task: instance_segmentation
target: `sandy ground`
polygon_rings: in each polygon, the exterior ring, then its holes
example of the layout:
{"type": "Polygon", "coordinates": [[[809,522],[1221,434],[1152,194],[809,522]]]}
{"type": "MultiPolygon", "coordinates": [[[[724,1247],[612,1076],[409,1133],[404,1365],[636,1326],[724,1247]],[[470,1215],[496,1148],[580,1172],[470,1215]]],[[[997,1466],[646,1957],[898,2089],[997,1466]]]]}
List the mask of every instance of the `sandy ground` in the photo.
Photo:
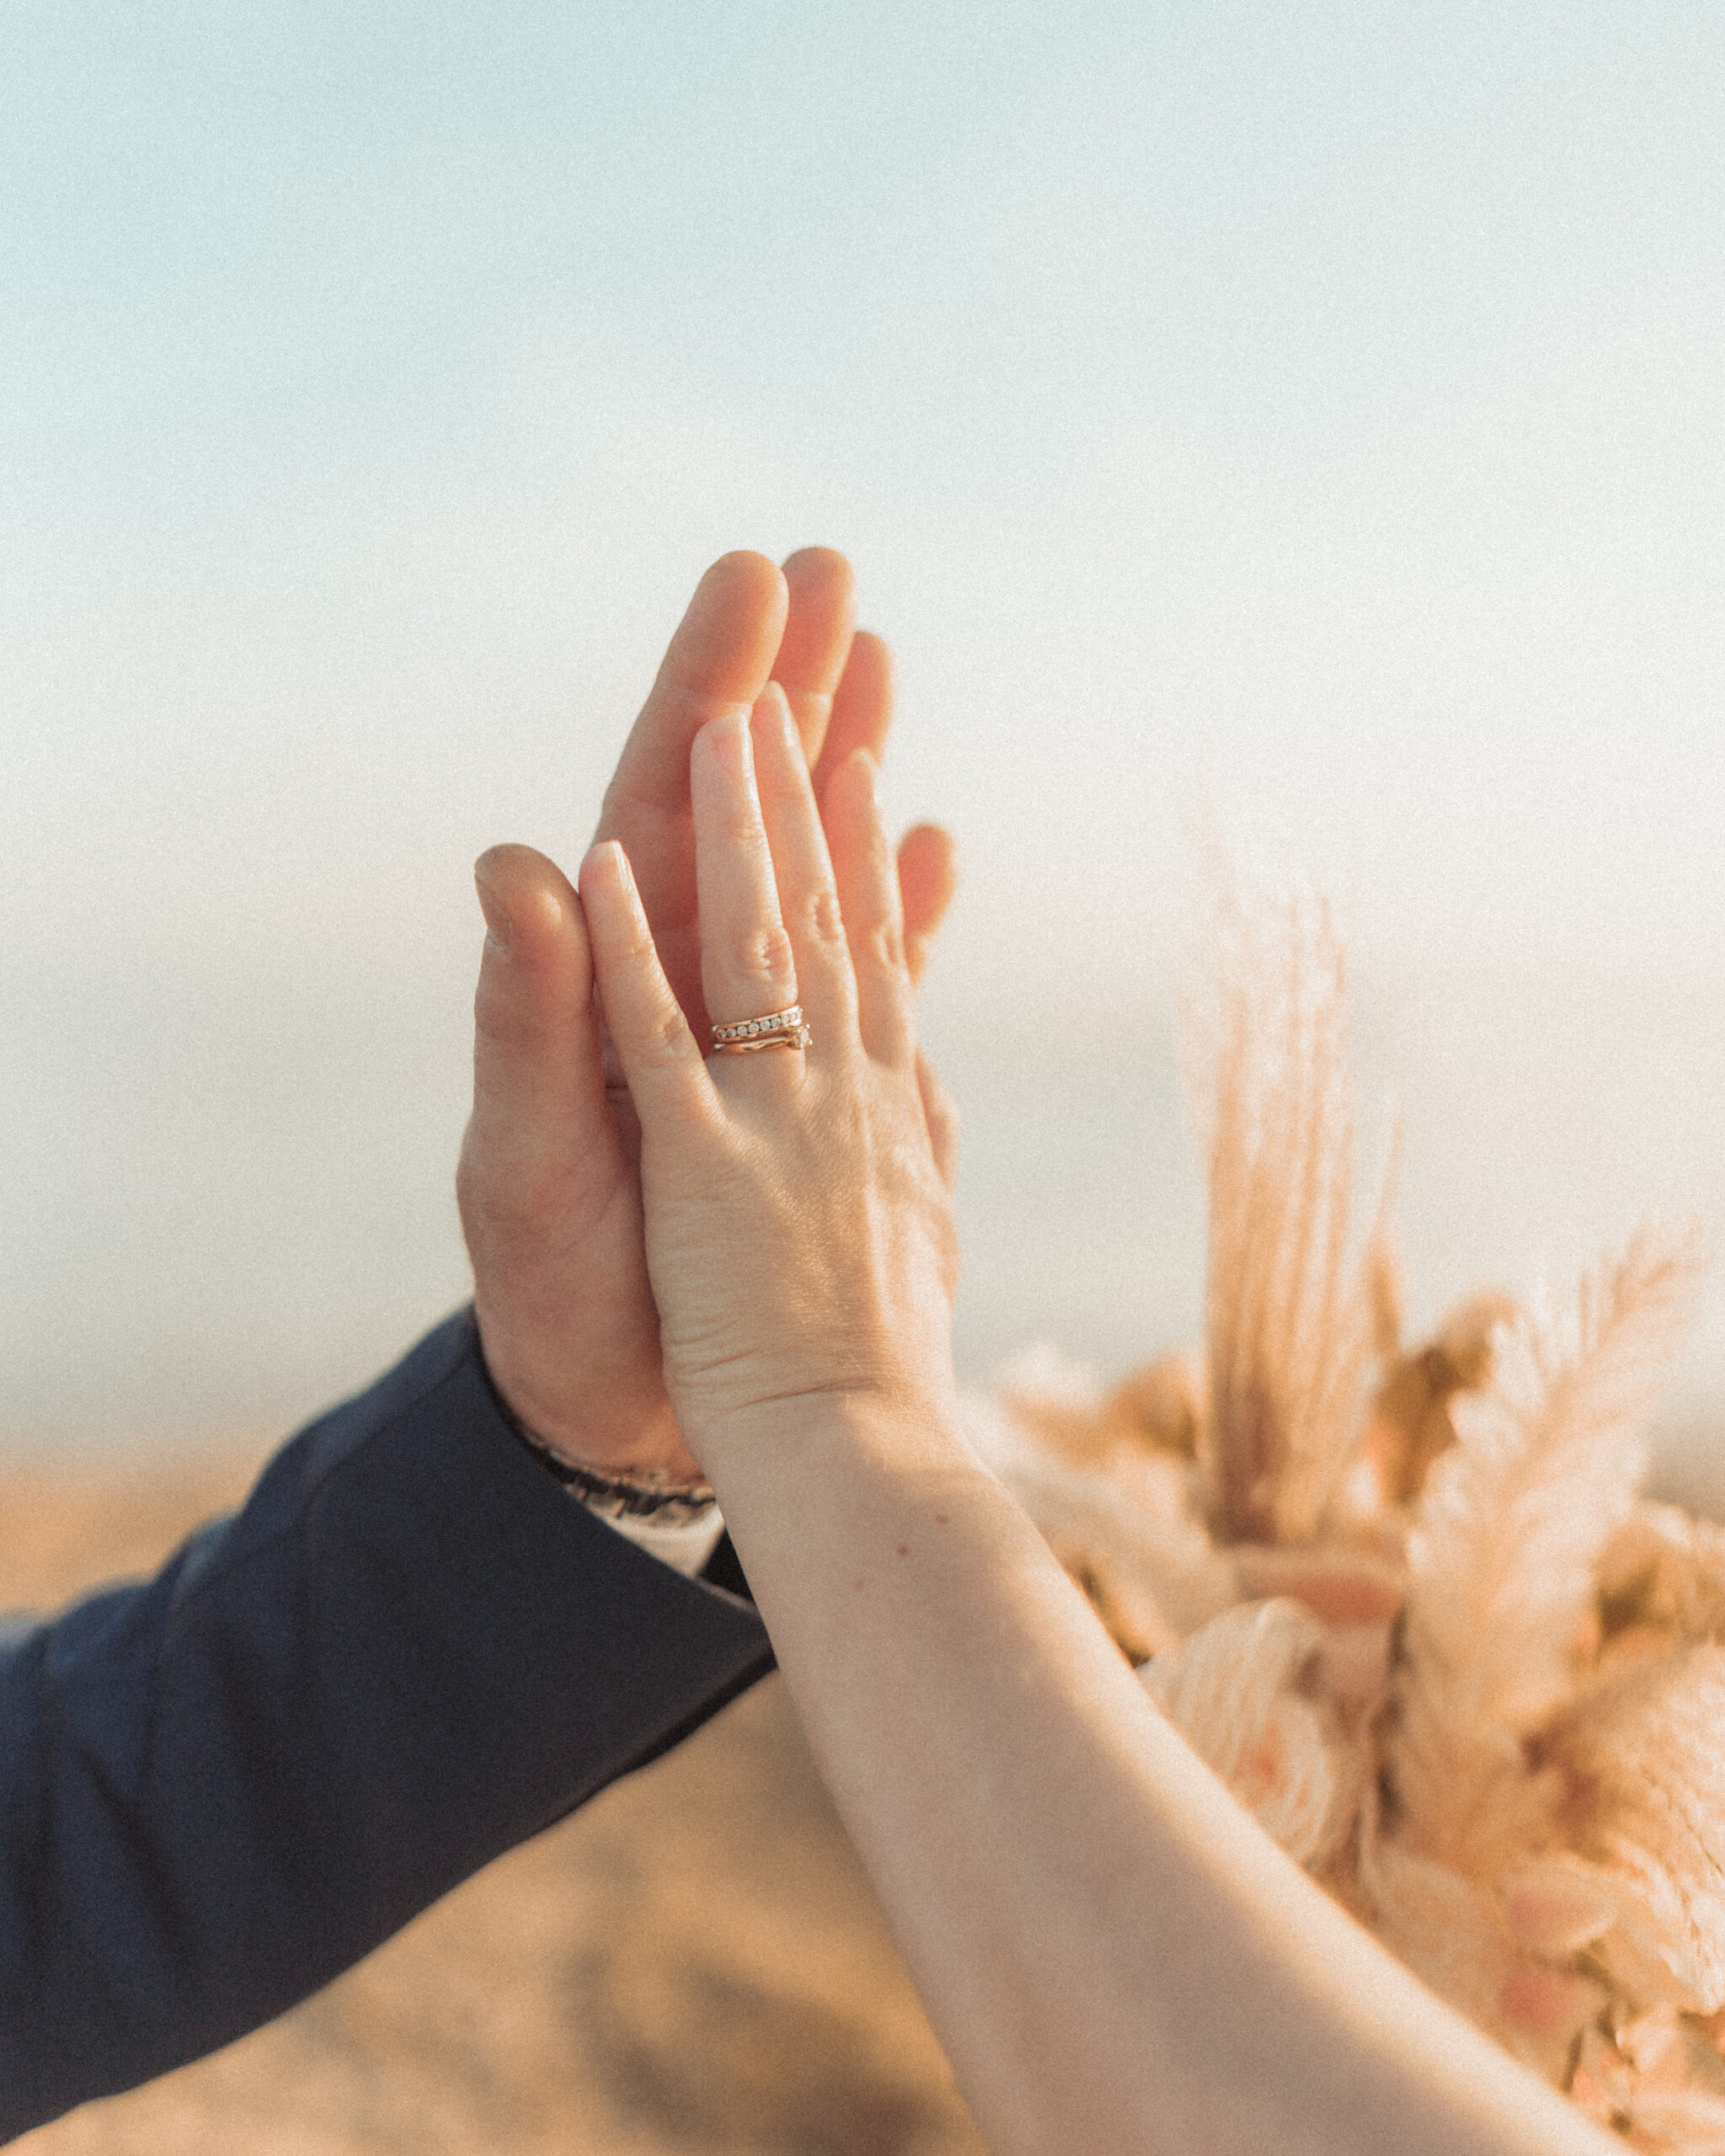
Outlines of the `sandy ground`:
{"type": "MultiPolygon", "coordinates": [[[[489,1868],[320,1996],[226,2052],[131,2095],[91,2105],[13,2145],[31,2156],[349,2156],[351,2151],[478,2156],[980,2156],[980,2148],[867,1886],[809,1764],[781,1684],[770,1680],[666,1759],[610,1791],[576,1817],[489,1868]]],[[[152,1566],[193,1524],[242,1494],[252,1463],[213,1459],[52,1470],[0,1467],[0,1607],[52,1606],[87,1585],[152,1566]]]]}

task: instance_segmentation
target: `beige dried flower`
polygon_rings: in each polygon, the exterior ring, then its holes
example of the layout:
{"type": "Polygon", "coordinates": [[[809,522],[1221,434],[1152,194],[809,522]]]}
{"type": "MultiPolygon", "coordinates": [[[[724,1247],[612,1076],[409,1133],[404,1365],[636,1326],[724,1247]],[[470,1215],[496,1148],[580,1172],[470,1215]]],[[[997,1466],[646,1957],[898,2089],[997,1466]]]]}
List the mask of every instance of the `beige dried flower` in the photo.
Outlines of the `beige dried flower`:
{"type": "Polygon", "coordinates": [[[1385,1830],[1376,1791],[1368,1785],[1364,1795],[1359,1826],[1358,1874],[1374,1927],[1384,1943],[1430,1987],[1481,2025],[1498,2030],[1498,1998],[1517,1951],[1495,1897],[1445,1864],[1408,1847],[1385,1830]]]}
{"type": "Polygon", "coordinates": [[[1317,1869],[1334,1855],[1351,1829],[1370,1763],[1369,1748],[1315,1688],[1317,1668],[1325,1643],[1324,1629],[1310,1613],[1290,1600],[1274,1600],[1233,1607],[1139,1671],[1142,1684],[1183,1737],[1278,1844],[1299,1862],[1317,1869]]]}
{"type": "Polygon", "coordinates": [[[1602,1654],[1618,1662],[1680,1640],[1725,1639],[1725,1529],[1712,1521],[1694,1519],[1672,1505],[1642,1501],[1608,1541],[1601,1555],[1596,1582],[1602,1654]]]}
{"type": "Polygon", "coordinates": [[[1541,1736],[1540,1755],[1563,1774],[1568,1791],[1563,1818],[1566,1841],[1594,1865],[1594,1883],[1611,1904],[1611,1919],[1590,1947],[1619,1992],[1635,2004],[1712,2015],[1725,2007],[1725,1647],[1701,1642],[1645,1660],[1583,1693],[1541,1736]]]}
{"type": "Polygon", "coordinates": [[[1493,1338],[1499,1326],[1514,1323],[1521,1315],[1519,1305],[1508,1295],[1491,1291],[1471,1298],[1445,1318],[1434,1339],[1407,1356],[1379,1357],[1386,1373],[1375,1401],[1366,1446],[1379,1474],[1384,1496],[1393,1502],[1406,1502],[1418,1496],[1432,1465],[1455,1440],[1450,1406],[1456,1395],[1477,1389],[1489,1379],[1493,1338]]]}
{"type": "Polygon", "coordinates": [[[1169,1455],[1124,1449],[1080,1465],[1055,1449],[1017,1401],[994,1402],[970,1396],[964,1401],[967,1437],[986,1464],[1017,1498],[1075,1578],[1100,1586],[1105,1620],[1124,1610],[1122,1646],[1156,1647],[1194,1629],[1239,1598],[1238,1582],[1226,1555],[1215,1548],[1193,1500],[1190,1465],[1169,1455]]]}
{"type": "Polygon", "coordinates": [[[1613,2036],[1597,2027],[1584,2031],[1570,2091],[1573,2101],[1594,2121],[1621,2135],[1632,2148],[1662,2156],[1725,2156],[1725,2079],[1722,2079],[1717,2053],[1709,2061],[1709,2047],[1696,2030],[1668,2014],[1653,2014],[1630,2021],[1613,2036]]]}
{"type": "Polygon", "coordinates": [[[1199,1378],[1188,1357],[1177,1353],[1164,1353],[1127,1375],[1108,1396],[1104,1406],[1111,1427],[1120,1430],[1131,1440],[1151,1449],[1189,1460],[1195,1457],[1204,1410],[1199,1378]]]}
{"type": "Polygon", "coordinates": [[[1422,1496],[1409,1544],[1409,1591],[1389,1760],[1396,1796],[1419,1845],[1481,1877],[1496,1875],[1508,1842],[1532,1834],[1544,1796],[1524,1774],[1523,1741],[1566,1699],[1596,1637],[1594,1581],[1604,1547],[1630,1513],[1645,1460],[1639,1423],[1688,1318],[1701,1262],[1700,1239],[1693,1228],[1675,1235],[1643,1230],[1620,1259],[1589,1277],[1567,1321],[1527,1317],[1495,1335],[1490,1382],[1482,1392],[1456,1396],[1451,1408],[1458,1442],[1436,1462],[1422,1496]]]}

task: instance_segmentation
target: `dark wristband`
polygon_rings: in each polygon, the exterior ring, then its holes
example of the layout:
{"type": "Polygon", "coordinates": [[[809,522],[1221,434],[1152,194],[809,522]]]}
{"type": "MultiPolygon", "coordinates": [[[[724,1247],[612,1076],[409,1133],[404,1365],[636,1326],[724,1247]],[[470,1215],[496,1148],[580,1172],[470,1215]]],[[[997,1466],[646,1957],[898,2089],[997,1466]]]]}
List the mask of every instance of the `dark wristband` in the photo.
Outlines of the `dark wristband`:
{"type": "Polygon", "coordinates": [[[498,1412],[512,1434],[558,1481],[601,1518],[649,1519],[666,1527],[686,1524],[706,1515],[716,1502],[713,1488],[705,1480],[692,1483],[673,1483],[661,1470],[648,1470],[614,1476],[595,1467],[577,1465],[559,1455],[524,1424],[495,1383],[479,1348],[478,1363],[498,1412]]]}

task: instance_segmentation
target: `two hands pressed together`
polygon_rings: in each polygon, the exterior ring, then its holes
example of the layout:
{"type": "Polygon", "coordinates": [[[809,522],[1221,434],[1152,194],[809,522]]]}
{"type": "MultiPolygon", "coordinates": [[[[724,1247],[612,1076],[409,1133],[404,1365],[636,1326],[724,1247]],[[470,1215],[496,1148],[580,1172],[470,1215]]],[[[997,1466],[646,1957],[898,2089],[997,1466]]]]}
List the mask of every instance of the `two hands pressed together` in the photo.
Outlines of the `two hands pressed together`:
{"type": "MultiPolygon", "coordinates": [[[[475,1276],[477,1309],[491,1374],[522,1421],[550,1448],[598,1467],[659,1470],[676,1479],[696,1471],[665,1396],[658,1324],[643,1245],[636,1113],[613,1055],[606,1054],[579,901],[561,870],[530,848],[499,846],[483,857],[475,873],[489,930],[476,1003],[475,1097],[457,1183],[475,1276]]],[[[854,630],[852,573],[840,556],[816,547],[791,557],[782,572],[756,554],[727,555],[702,578],[632,734],[606,799],[596,837],[624,848],[668,982],[703,1045],[708,1025],[691,782],[691,746],[709,721],[748,714],[769,683],[790,711],[818,799],[859,750],[879,759],[892,719],[890,655],[879,638],[854,630]]],[[[898,855],[905,963],[916,978],[953,888],[950,842],[942,830],[925,825],[910,832],[898,855]]]]}
{"type": "Polygon", "coordinates": [[[912,985],[952,886],[946,840],[925,829],[892,858],[873,787],[886,716],[884,651],[848,638],[848,581],[835,556],[788,563],[793,613],[803,579],[822,591],[777,654],[769,565],[734,556],[708,574],[656,689],[681,714],[649,743],[638,726],[574,893],[537,857],[501,849],[478,867],[493,938],[481,983],[478,1084],[462,1184],[486,1353],[515,1412],[542,1440],[590,1465],[705,1474],[713,1485],[813,1748],[991,2148],[1012,2152],[1545,2151],[1602,2146],[1595,2131],[1437,2002],[1321,1894],[1238,1809],[1163,1721],[1038,1534],[962,1439],[952,1360],[953,1117],[916,1044],[912,985]],[[487,1286],[488,1238],[508,1216],[483,1202],[481,1162],[515,1128],[515,1172],[550,1234],[524,1325],[487,1286]],[[558,1079],[542,1093],[498,1083],[528,998],[499,981],[501,963],[530,968],[560,1027],[558,1079]],[[571,1325],[606,1324],[634,1424],[561,1390],[571,1325]],[[809,1045],[713,1054],[710,1029],[802,1006],[809,1045]],[[727,604],[761,634],[747,640],[718,618],[727,604]]]}

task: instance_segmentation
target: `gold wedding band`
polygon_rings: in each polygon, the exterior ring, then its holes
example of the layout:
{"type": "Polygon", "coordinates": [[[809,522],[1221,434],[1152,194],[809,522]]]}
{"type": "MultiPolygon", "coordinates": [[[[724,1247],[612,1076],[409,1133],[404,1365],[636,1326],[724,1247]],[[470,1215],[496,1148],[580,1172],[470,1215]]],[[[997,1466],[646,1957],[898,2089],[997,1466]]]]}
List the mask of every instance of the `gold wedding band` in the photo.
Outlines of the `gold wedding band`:
{"type": "Polygon", "coordinates": [[[710,1032],[713,1053],[747,1054],[776,1047],[806,1050],[812,1040],[812,1032],[804,1022],[800,1004],[754,1019],[713,1027],[710,1032]]]}

